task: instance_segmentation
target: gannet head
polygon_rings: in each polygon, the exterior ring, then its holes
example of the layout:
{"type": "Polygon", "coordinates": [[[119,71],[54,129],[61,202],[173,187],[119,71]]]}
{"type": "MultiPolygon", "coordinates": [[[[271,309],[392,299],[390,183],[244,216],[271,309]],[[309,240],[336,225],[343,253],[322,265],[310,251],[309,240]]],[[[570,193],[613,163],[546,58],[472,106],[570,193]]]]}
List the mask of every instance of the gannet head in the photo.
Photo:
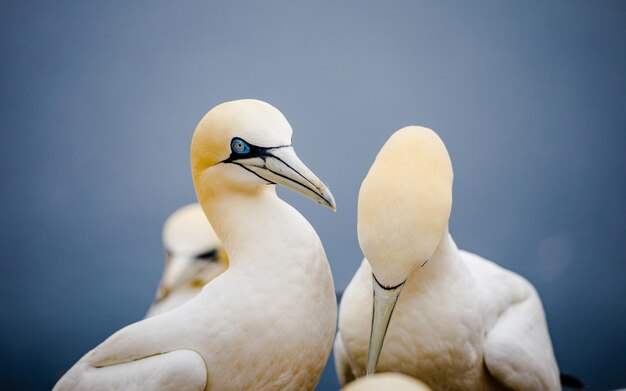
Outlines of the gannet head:
{"type": "Polygon", "coordinates": [[[319,203],[335,210],[335,202],[329,189],[300,161],[291,145],[292,128],[279,110],[267,103],[257,100],[247,99],[228,102],[218,105],[206,114],[197,126],[192,140],[191,151],[191,159],[192,173],[199,198],[203,199],[216,183],[222,188],[230,188],[242,192],[253,193],[268,185],[281,184],[306,196],[319,203]]]}
{"type": "Polygon", "coordinates": [[[174,212],[166,221],[163,228],[163,241],[167,256],[165,267],[157,296],[157,302],[164,299],[171,293],[184,287],[201,288],[207,283],[228,268],[228,259],[220,241],[208,221],[200,205],[195,203],[183,207],[174,212]]]}
{"type": "Polygon", "coordinates": [[[361,186],[358,203],[358,237],[361,248],[372,268],[376,280],[385,287],[394,287],[404,282],[410,273],[421,266],[430,259],[447,230],[452,202],[452,190],[453,172],[450,158],[444,144],[435,132],[427,128],[415,126],[410,126],[396,131],[383,146],[361,186]]]}
{"type": "Polygon", "coordinates": [[[453,173],[449,156],[441,139],[430,129],[410,125],[393,134],[380,151],[362,184],[359,195],[357,229],[360,246],[372,269],[374,282],[373,314],[366,372],[369,376],[374,373],[394,307],[409,274],[427,262],[434,253],[447,230],[452,201],[452,187],[453,173]]]}

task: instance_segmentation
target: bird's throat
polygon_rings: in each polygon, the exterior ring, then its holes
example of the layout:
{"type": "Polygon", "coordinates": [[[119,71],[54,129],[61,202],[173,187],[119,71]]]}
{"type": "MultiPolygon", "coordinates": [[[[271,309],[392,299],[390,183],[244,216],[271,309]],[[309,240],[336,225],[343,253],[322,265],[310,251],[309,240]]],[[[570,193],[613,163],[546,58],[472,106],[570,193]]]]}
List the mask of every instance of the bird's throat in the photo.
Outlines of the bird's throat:
{"type": "Polygon", "coordinates": [[[204,211],[219,238],[222,242],[229,258],[229,269],[245,262],[253,261],[258,265],[262,262],[276,263],[288,256],[290,251],[303,250],[313,237],[318,240],[314,231],[304,217],[288,204],[281,200],[276,194],[274,186],[265,186],[262,191],[255,193],[243,193],[235,191],[222,191],[200,200],[204,211]]]}

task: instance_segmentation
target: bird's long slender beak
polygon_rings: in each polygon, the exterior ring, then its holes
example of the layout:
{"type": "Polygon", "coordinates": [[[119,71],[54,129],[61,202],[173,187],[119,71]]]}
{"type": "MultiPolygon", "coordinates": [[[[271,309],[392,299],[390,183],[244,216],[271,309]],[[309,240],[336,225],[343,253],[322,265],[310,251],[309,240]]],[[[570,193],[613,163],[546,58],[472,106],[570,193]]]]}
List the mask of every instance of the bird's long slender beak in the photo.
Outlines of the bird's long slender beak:
{"type": "Polygon", "coordinates": [[[404,282],[392,288],[381,286],[373,274],[373,311],[372,326],[368,351],[368,356],[366,370],[366,375],[374,375],[387,330],[395,305],[404,285],[404,282]]]}
{"type": "Polygon", "coordinates": [[[232,162],[238,164],[251,171],[260,177],[270,182],[280,184],[297,192],[313,200],[319,204],[329,207],[334,211],[336,210],[336,205],[332,194],[326,185],[311,172],[298,157],[291,146],[284,146],[275,148],[264,148],[260,154],[251,158],[233,160],[232,162]]]}

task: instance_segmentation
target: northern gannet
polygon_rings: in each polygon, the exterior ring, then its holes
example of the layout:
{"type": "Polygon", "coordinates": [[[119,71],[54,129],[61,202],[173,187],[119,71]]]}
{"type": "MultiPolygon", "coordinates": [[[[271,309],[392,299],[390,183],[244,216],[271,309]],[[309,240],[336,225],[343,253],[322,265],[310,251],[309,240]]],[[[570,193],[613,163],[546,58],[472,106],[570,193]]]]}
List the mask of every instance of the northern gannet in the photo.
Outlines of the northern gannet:
{"type": "Polygon", "coordinates": [[[378,154],[360,189],[358,205],[358,237],[365,259],[345,291],[340,305],[339,328],[335,346],[336,369],[342,384],[375,370],[399,372],[418,378],[435,390],[491,390],[495,389],[536,390],[560,390],[558,371],[540,298],[532,285],[522,277],[472,253],[458,250],[448,230],[448,220],[451,212],[453,171],[448,153],[441,139],[430,129],[412,126],[401,129],[391,136],[378,154]]]}
{"type": "Polygon", "coordinates": [[[199,293],[206,284],[226,270],[228,266],[228,258],[219,239],[207,219],[199,203],[193,203],[176,210],[165,222],[162,235],[166,254],[166,261],[160,284],[154,302],[145,317],[151,317],[170,310],[188,301],[199,293]]]}
{"type": "Polygon", "coordinates": [[[304,217],[276,195],[275,184],[281,184],[335,210],[335,203],[329,190],[299,159],[291,145],[292,129],[282,113],[267,103],[255,100],[238,100],[218,105],[205,115],[196,128],[191,145],[191,165],[193,181],[200,204],[225,247],[230,262],[228,270],[206,285],[196,297],[172,310],[127,326],[114,334],[78,361],[55,386],[55,390],[80,389],[90,390],[105,389],[230,390],[313,389],[319,380],[332,346],[336,323],[336,303],[331,271],[322,245],[315,231],[304,217]]]}
{"type": "Polygon", "coordinates": [[[398,373],[389,373],[380,373],[369,376],[362,377],[348,384],[340,390],[344,391],[431,391],[431,389],[423,383],[411,377],[398,373]]]}

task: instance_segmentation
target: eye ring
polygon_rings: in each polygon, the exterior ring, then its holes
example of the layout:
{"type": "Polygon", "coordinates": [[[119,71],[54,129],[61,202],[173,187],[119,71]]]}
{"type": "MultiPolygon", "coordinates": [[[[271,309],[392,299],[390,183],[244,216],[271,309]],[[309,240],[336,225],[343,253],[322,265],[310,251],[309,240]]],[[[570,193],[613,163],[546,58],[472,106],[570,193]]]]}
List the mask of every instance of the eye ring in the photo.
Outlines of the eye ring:
{"type": "Polygon", "coordinates": [[[234,153],[239,154],[246,154],[250,152],[250,146],[243,140],[239,138],[233,138],[231,142],[231,149],[234,153]]]}

